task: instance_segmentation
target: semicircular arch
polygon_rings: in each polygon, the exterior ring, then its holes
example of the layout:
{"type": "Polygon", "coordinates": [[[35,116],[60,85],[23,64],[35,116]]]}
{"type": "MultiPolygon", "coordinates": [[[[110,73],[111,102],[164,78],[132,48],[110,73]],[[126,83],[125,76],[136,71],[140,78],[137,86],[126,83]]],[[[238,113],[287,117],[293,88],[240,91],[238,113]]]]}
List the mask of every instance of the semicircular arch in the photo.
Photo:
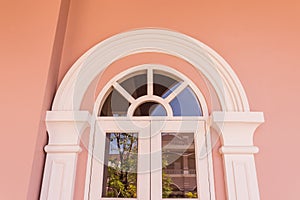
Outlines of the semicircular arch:
{"type": "Polygon", "coordinates": [[[147,52],[157,52],[172,55],[180,58],[190,63],[204,75],[213,87],[219,99],[223,111],[233,111],[244,112],[250,110],[247,98],[244,90],[238,78],[227,62],[213,50],[204,44],[197,40],[184,34],[168,30],[158,29],[139,29],[115,35],[103,41],[96,45],[88,51],[73,65],[64,78],[56,94],[52,108],[53,111],[66,110],[79,110],[85,93],[89,86],[98,75],[112,63],[119,59],[133,54],[147,52]]]}

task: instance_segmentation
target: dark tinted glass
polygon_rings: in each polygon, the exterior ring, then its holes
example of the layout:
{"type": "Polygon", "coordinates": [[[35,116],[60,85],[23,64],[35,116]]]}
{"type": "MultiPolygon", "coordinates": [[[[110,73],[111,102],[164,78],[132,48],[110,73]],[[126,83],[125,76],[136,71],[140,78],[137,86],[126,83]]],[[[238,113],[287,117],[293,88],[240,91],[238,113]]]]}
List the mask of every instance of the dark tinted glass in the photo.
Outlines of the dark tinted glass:
{"type": "Polygon", "coordinates": [[[127,114],[128,106],[129,108],[130,104],[117,90],[113,89],[107,97],[104,103],[100,112],[100,116],[126,116],[127,114]]]}
{"type": "Polygon", "coordinates": [[[147,75],[145,74],[140,74],[135,76],[134,76],[120,83],[121,86],[130,94],[136,99],[137,98],[143,96],[147,94],[147,75]]]}
{"type": "Polygon", "coordinates": [[[141,104],[139,107],[138,106],[134,112],[134,116],[167,116],[166,110],[165,109],[161,104],[154,102],[148,102],[141,104]]]}
{"type": "Polygon", "coordinates": [[[180,82],[172,78],[168,77],[164,75],[154,73],[153,80],[153,94],[159,96],[163,98],[165,98],[180,85],[180,82]]]}

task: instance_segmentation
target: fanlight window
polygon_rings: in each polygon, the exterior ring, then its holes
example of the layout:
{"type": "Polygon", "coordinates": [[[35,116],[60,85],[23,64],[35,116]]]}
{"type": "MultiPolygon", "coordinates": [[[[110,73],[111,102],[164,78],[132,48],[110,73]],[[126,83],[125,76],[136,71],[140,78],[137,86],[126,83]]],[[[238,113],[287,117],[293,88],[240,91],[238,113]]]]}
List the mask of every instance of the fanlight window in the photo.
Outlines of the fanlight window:
{"type": "Polygon", "coordinates": [[[112,87],[108,91],[105,99],[102,103],[99,112],[99,116],[116,116],[114,117],[123,116],[203,116],[203,114],[200,103],[188,80],[184,80],[160,69],[149,68],[145,69],[139,70],[114,82],[112,87]]]}

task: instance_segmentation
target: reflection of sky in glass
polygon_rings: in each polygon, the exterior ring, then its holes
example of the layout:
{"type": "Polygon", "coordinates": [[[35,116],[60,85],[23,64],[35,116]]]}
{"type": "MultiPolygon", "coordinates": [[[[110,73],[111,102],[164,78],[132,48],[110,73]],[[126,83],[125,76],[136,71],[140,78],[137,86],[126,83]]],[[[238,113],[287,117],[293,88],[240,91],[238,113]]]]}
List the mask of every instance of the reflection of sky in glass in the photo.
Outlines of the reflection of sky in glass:
{"type": "MultiPolygon", "coordinates": [[[[127,150],[127,148],[125,148],[125,144],[120,144],[120,149],[119,149],[117,144],[117,140],[114,135],[114,133],[110,133],[109,140],[110,143],[109,148],[109,154],[119,154],[119,151],[124,152],[124,150],[127,150]]],[[[137,134],[135,133],[122,133],[120,134],[122,142],[121,143],[126,139],[125,135],[131,135],[134,139],[132,146],[132,149],[135,149],[137,146],[137,134]]],[[[129,145],[130,145],[131,141],[129,139],[126,144],[129,145]]],[[[131,152],[126,152],[129,153],[131,152]]]]}
{"type": "Polygon", "coordinates": [[[161,104],[154,102],[147,102],[143,103],[137,107],[133,115],[136,116],[167,116],[166,110],[165,109],[161,104]]]}
{"type": "Polygon", "coordinates": [[[195,95],[191,89],[189,88],[191,87],[187,87],[170,102],[173,112],[173,116],[202,116],[202,113],[200,105],[195,95]]]}
{"type": "Polygon", "coordinates": [[[177,82],[179,83],[176,83],[173,87],[169,88],[168,89],[162,96],[163,99],[164,97],[164,99],[170,94],[174,91],[175,91],[176,88],[179,87],[180,83],[181,85],[181,82],[177,82]]]}
{"type": "MultiPolygon", "coordinates": [[[[170,102],[170,105],[173,111],[173,116],[202,116],[201,106],[200,105],[195,95],[191,89],[190,87],[187,87],[170,102]]],[[[160,105],[154,109],[153,114],[150,115],[153,116],[167,116],[165,115],[159,115],[160,112],[161,114],[164,110],[164,108],[160,105]]],[[[162,98],[165,98],[175,90],[180,84],[181,83],[177,83],[165,93],[163,94],[162,98]]]]}
{"type": "Polygon", "coordinates": [[[150,116],[167,116],[166,110],[165,109],[162,105],[158,104],[153,105],[150,109],[149,114],[150,112],[150,116]]]}

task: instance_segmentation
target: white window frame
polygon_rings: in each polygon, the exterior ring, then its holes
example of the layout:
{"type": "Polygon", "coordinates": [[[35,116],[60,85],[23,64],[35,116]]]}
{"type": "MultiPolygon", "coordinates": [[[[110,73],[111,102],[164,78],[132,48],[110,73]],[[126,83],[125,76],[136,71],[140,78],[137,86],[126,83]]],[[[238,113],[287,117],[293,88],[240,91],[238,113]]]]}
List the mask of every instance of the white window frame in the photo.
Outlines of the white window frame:
{"type": "MultiPolygon", "coordinates": [[[[158,131],[159,133],[166,132],[192,132],[194,135],[196,169],[197,185],[197,193],[198,197],[192,199],[207,200],[214,200],[215,198],[213,178],[213,169],[211,159],[212,155],[209,149],[211,149],[210,143],[207,142],[210,136],[206,129],[206,121],[200,118],[195,117],[191,117],[190,119],[183,117],[180,121],[176,117],[167,121],[157,119],[153,119],[151,127],[151,133],[154,134],[151,144],[151,149],[155,149],[161,151],[161,134],[157,134],[158,131]],[[201,152],[204,152],[205,156],[201,159],[200,155],[201,152]]],[[[162,198],[162,165],[154,167],[160,169],[151,174],[151,194],[152,200],[174,200],[174,198],[162,198]]],[[[153,160],[157,159],[162,160],[160,154],[157,158],[157,155],[153,155],[153,160]]],[[[187,198],[175,198],[179,200],[183,200],[187,198]]]]}
{"type": "MultiPolygon", "coordinates": [[[[118,91],[131,105],[128,109],[127,113],[127,117],[97,117],[94,127],[97,127],[98,121],[107,121],[116,122],[121,124],[122,121],[139,120],[146,120],[155,121],[154,125],[160,123],[160,122],[168,124],[175,120],[180,124],[187,123],[187,120],[196,122],[196,121],[200,120],[204,121],[202,129],[205,130],[204,138],[200,138],[196,137],[196,142],[200,143],[199,140],[205,143],[205,149],[207,153],[205,157],[200,163],[207,163],[201,167],[198,163],[198,177],[200,176],[199,172],[205,170],[207,181],[203,183],[198,182],[198,186],[204,188],[199,194],[198,198],[205,200],[215,200],[213,168],[212,157],[212,152],[206,149],[212,149],[210,139],[211,138],[209,130],[206,126],[208,118],[208,111],[205,99],[201,92],[191,80],[176,70],[164,65],[154,64],[144,64],[133,67],[120,73],[110,80],[100,92],[95,102],[93,113],[98,114],[108,94],[112,87],[118,91]],[[174,98],[188,86],[192,89],[201,107],[202,117],[173,117],[172,109],[169,104],[174,98]],[[179,78],[182,82],[177,88],[164,99],[160,97],[153,95],[153,71],[158,71],[162,74],[171,77],[179,78]],[[141,71],[147,71],[147,94],[136,99],[133,98],[118,82],[138,74],[141,71]],[[159,102],[167,111],[167,117],[133,117],[134,110],[141,104],[148,101],[159,102]],[[207,194],[209,194],[209,199],[207,195],[207,194]]],[[[89,200],[92,194],[92,200],[96,196],[100,196],[100,194],[95,194],[96,188],[95,184],[102,185],[99,181],[95,183],[95,181],[90,179],[96,179],[100,177],[94,178],[92,174],[93,164],[103,166],[94,158],[93,154],[88,154],[88,160],[85,185],[90,186],[91,184],[92,190],[89,186],[85,188],[85,198],[89,200]]],[[[91,129],[88,149],[93,149],[95,141],[96,130],[91,129]]],[[[150,187],[157,190],[155,194],[160,194],[159,189],[156,184],[150,187]]],[[[156,177],[156,183],[161,181],[156,177]]],[[[206,176],[201,173],[201,177],[205,177],[206,176]]],[[[101,171],[102,167],[98,167],[101,171]]],[[[191,127],[192,130],[195,127],[191,127]]],[[[159,139],[155,139],[159,142],[159,139]]]]}
{"type": "MultiPolygon", "coordinates": [[[[91,168],[90,174],[87,177],[87,182],[89,186],[86,191],[88,191],[87,195],[89,200],[98,199],[104,200],[107,199],[111,199],[113,198],[102,197],[103,181],[104,161],[106,141],[106,133],[113,132],[118,132],[137,133],[138,137],[138,162],[137,170],[139,171],[142,167],[144,163],[143,162],[149,162],[150,157],[143,158],[145,159],[141,163],[141,154],[148,154],[150,149],[150,143],[144,140],[141,140],[140,135],[146,136],[146,134],[150,134],[150,126],[148,126],[150,121],[144,120],[135,121],[127,120],[117,120],[110,118],[97,118],[95,126],[94,137],[92,150],[93,156],[89,156],[91,165],[87,167],[91,168]]],[[[150,196],[150,192],[147,188],[150,182],[150,174],[143,173],[137,173],[137,196],[141,200],[147,200],[147,196],[150,196]]],[[[117,199],[124,200],[127,198],[114,198],[117,199]]],[[[133,200],[138,198],[130,198],[133,200]]]]}

